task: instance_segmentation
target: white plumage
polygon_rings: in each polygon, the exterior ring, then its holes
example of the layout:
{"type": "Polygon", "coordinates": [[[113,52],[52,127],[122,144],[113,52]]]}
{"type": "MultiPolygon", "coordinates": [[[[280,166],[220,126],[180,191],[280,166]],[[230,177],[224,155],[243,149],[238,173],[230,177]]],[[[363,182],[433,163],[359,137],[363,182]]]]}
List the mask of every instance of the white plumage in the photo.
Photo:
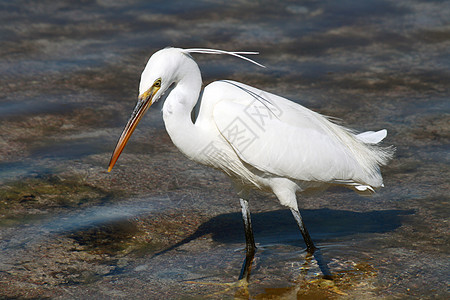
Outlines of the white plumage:
{"type": "MultiPolygon", "coordinates": [[[[200,70],[189,53],[226,54],[233,55],[261,65],[240,55],[245,54],[256,54],[252,52],[231,52],[209,49],[192,49],[166,48],[155,53],[149,60],[142,74],[141,78],[138,104],[119,141],[110,163],[109,170],[113,167],[122,150],[145,111],[167,91],[169,91],[163,106],[163,116],[167,131],[175,145],[190,159],[221,170],[230,176],[237,188],[243,205],[243,212],[249,213],[245,198],[249,189],[254,187],[273,192],[284,206],[288,206],[293,212],[305,238],[309,251],[315,249],[302,223],[297,204],[296,193],[312,188],[321,188],[330,185],[342,185],[363,193],[372,192],[383,185],[379,166],[386,164],[393,154],[393,148],[383,148],[375,145],[386,137],[386,130],[372,131],[356,134],[352,131],[334,123],[327,118],[300,105],[281,97],[238,82],[225,80],[213,82],[206,87],[199,99],[202,83],[200,70]],[[201,103],[197,119],[193,122],[190,113],[200,99],[201,103]]],[[[250,244],[246,222],[247,250],[250,244]]]]}

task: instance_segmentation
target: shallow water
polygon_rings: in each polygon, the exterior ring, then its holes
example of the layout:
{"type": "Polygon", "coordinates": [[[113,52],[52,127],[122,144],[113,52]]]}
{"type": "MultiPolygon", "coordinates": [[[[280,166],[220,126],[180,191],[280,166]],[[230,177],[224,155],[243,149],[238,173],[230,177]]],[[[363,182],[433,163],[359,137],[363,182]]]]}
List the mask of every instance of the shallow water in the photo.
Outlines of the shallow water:
{"type": "Polygon", "coordinates": [[[450,118],[449,91],[450,5],[447,1],[318,1],[275,3],[268,1],[230,3],[217,1],[164,2],[132,1],[38,1],[0,1],[0,211],[0,296],[7,298],[187,298],[376,298],[449,298],[449,146],[450,118]],[[362,131],[385,128],[389,131],[385,144],[397,147],[396,159],[382,170],[386,187],[370,198],[359,196],[350,191],[333,188],[321,194],[300,196],[299,203],[305,222],[333,279],[325,280],[316,258],[308,256],[293,218],[269,195],[253,193],[250,202],[258,248],[248,288],[234,286],[244,257],[244,239],[237,197],[225,175],[186,160],[176,149],[165,132],[158,106],[147,113],[111,174],[105,171],[110,155],[136,100],[140,73],[152,52],[170,45],[181,47],[205,47],[232,50],[261,51],[255,59],[267,66],[265,70],[234,58],[196,55],[205,83],[224,78],[237,80],[286,97],[326,115],[340,118],[346,126],[362,131]]]}

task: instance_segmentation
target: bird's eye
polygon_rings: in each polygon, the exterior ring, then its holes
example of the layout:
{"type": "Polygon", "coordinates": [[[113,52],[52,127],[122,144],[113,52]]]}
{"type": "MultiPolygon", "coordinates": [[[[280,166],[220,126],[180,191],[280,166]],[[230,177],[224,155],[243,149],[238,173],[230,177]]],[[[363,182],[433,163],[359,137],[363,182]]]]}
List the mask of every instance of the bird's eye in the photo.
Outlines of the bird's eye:
{"type": "Polygon", "coordinates": [[[161,81],[159,78],[156,82],[155,80],[154,86],[156,87],[160,87],[161,85],[161,81]]]}

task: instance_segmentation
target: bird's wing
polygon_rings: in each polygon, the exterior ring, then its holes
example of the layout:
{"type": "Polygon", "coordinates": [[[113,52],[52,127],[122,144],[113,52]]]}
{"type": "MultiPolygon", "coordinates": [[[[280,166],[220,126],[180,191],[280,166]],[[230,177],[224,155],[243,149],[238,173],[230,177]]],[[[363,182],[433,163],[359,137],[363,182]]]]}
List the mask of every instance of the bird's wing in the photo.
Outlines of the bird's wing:
{"type": "MultiPolygon", "coordinates": [[[[324,117],[302,106],[281,97],[236,82],[226,81],[229,86],[221,88],[222,100],[217,103],[213,110],[213,119],[219,131],[243,161],[264,172],[297,180],[329,182],[356,182],[365,183],[367,176],[351,148],[354,144],[349,144],[349,140],[359,146],[364,143],[357,140],[354,135],[343,128],[332,123],[324,117]]],[[[371,176],[379,177],[378,169],[370,171],[371,176]]]]}

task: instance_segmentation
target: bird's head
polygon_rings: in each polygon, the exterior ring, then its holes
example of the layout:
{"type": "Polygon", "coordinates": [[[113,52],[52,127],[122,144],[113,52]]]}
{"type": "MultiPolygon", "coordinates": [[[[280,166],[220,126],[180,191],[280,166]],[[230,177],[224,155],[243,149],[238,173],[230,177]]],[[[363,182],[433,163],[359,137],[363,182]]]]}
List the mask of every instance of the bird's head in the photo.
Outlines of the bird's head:
{"type": "Polygon", "coordinates": [[[150,58],[142,73],[139,89],[138,101],[132,114],[120,137],[109,163],[108,172],[112,169],[132,134],[145,113],[152,104],[158,101],[171,86],[178,83],[181,79],[187,76],[197,76],[200,83],[197,89],[200,89],[201,81],[200,72],[197,65],[186,50],[178,48],[165,48],[154,53],[150,58]]]}
{"type": "Polygon", "coordinates": [[[154,53],[149,60],[141,75],[141,79],[139,87],[139,99],[144,99],[150,96],[152,99],[152,103],[157,102],[161,97],[174,83],[178,83],[181,79],[187,76],[199,75],[200,73],[197,65],[187,51],[179,48],[165,48],[154,53]]]}
{"type": "Polygon", "coordinates": [[[198,93],[201,87],[201,75],[198,66],[189,53],[220,54],[231,55],[251,62],[260,66],[262,65],[241,55],[244,54],[257,54],[257,52],[230,52],[222,50],[197,48],[193,49],[169,48],[165,48],[154,53],[150,58],[141,76],[138,100],[137,104],[119,139],[110,161],[108,171],[111,171],[140,120],[151,105],[159,100],[166,91],[173,85],[177,85],[183,81],[185,88],[198,93]]]}

